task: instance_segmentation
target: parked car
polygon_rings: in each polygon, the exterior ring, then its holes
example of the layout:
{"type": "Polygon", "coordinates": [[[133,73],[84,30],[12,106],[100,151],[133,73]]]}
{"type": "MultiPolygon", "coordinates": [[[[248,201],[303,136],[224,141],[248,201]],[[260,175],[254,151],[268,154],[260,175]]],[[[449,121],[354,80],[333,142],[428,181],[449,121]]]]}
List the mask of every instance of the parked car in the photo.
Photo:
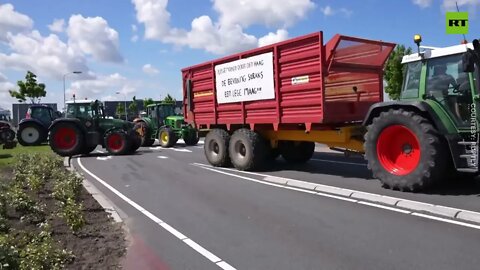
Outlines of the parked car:
{"type": "Polygon", "coordinates": [[[28,108],[26,115],[26,118],[20,121],[19,126],[17,133],[17,140],[21,145],[26,146],[38,145],[47,141],[48,135],[48,129],[52,122],[56,119],[61,117],[61,112],[56,111],[52,108],[45,105],[33,105],[28,108]]]}

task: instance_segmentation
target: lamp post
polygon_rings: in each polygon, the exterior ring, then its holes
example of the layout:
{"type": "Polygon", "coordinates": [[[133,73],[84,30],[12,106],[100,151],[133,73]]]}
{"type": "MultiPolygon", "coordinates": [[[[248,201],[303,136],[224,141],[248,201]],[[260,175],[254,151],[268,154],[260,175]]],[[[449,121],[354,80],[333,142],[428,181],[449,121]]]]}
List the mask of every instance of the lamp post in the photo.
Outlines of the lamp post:
{"type": "Polygon", "coordinates": [[[72,74],[80,74],[83,72],[81,71],[72,71],[74,72],[65,73],[63,76],[63,88],[64,98],[63,111],[65,111],[66,107],[66,91],[65,87],[66,89],[65,80],[66,76],[72,74]]]}
{"type": "MultiPolygon", "coordinates": [[[[128,121],[128,120],[127,116],[128,118],[127,105],[127,96],[128,95],[124,94],[125,99],[124,102],[124,108],[125,116],[125,120],[128,121]]],[[[116,92],[116,94],[120,95],[121,94],[120,92],[116,92]]]]}

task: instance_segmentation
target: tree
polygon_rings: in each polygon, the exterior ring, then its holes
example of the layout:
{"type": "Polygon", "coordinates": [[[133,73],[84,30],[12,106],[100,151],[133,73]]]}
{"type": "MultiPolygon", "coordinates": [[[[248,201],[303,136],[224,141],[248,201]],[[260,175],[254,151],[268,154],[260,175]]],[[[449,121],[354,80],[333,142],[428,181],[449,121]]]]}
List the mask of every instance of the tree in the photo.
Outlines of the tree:
{"type": "Polygon", "coordinates": [[[11,97],[16,98],[20,102],[25,102],[28,98],[32,104],[40,103],[41,98],[46,96],[45,84],[41,83],[37,83],[37,76],[33,73],[28,70],[25,77],[25,81],[18,81],[17,84],[19,88],[19,91],[13,90],[9,90],[11,97]]]}
{"type": "Polygon", "coordinates": [[[123,102],[119,102],[117,105],[116,110],[116,114],[120,119],[125,113],[125,106],[123,102]]]}
{"type": "Polygon", "coordinates": [[[129,113],[133,113],[134,115],[138,115],[137,101],[135,96],[134,96],[131,103],[130,103],[128,107],[129,113]]]}
{"type": "Polygon", "coordinates": [[[399,100],[404,75],[406,70],[406,66],[402,66],[401,62],[404,55],[412,54],[412,48],[407,48],[403,45],[397,45],[396,47],[389,57],[387,61],[385,70],[384,77],[387,83],[385,91],[391,99],[395,100],[399,100]]]}
{"type": "Polygon", "coordinates": [[[167,95],[164,99],[163,101],[166,103],[176,103],[176,101],[173,97],[168,94],[167,95]]]}
{"type": "Polygon", "coordinates": [[[156,102],[151,98],[147,98],[149,99],[144,99],[143,102],[143,107],[145,111],[146,109],[146,107],[151,104],[153,104],[156,102]]]}

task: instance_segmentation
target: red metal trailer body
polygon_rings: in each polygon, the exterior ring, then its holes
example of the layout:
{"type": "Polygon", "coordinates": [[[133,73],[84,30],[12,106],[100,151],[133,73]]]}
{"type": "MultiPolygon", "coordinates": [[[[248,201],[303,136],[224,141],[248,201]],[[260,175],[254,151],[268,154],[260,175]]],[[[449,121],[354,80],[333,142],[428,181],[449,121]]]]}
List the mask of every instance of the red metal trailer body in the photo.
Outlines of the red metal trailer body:
{"type": "Polygon", "coordinates": [[[292,126],[300,125],[307,131],[349,125],[353,122],[361,122],[372,104],[383,101],[383,65],[396,44],[341,35],[335,35],[328,43],[324,44],[322,31],[278,43],[186,68],[182,70],[184,98],[184,114],[187,122],[194,123],[196,127],[210,129],[221,125],[229,131],[239,125],[246,125],[252,129],[269,129],[273,130],[292,129],[292,126]],[[241,82],[247,83],[245,77],[251,76],[259,80],[260,87],[244,87],[241,82]],[[270,64],[270,66],[254,70],[258,59],[265,60],[264,65],[270,64]],[[259,88],[265,95],[257,95],[259,100],[250,100],[249,93],[254,96],[259,88]],[[220,78],[227,90],[219,93],[220,78]],[[259,72],[265,82],[260,82],[259,72]],[[227,95],[231,100],[224,101],[227,95]],[[233,87],[230,93],[229,86],[233,87]],[[237,90],[235,83],[239,85],[237,90]]]}

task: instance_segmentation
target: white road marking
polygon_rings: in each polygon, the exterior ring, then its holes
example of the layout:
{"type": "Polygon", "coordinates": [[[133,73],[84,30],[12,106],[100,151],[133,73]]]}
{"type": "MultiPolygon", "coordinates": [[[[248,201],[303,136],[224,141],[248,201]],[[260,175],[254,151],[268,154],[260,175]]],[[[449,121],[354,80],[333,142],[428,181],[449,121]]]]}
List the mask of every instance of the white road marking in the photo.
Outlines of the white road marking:
{"type": "Polygon", "coordinates": [[[458,225],[472,228],[480,230],[480,226],[467,223],[463,222],[457,221],[452,220],[438,217],[428,215],[419,213],[412,213],[411,215],[425,218],[443,222],[454,224],[458,225]]]}
{"type": "Polygon", "coordinates": [[[95,159],[99,160],[103,160],[103,161],[107,160],[112,159],[112,156],[107,156],[105,157],[98,157],[95,159]]]}
{"type": "Polygon", "coordinates": [[[334,195],[323,193],[319,193],[321,192],[317,193],[317,195],[325,197],[332,198],[345,201],[351,202],[355,203],[359,201],[357,200],[348,198],[334,195]]]}
{"type": "Polygon", "coordinates": [[[366,167],[368,165],[364,163],[347,162],[341,161],[337,161],[321,159],[312,158],[310,160],[318,162],[335,163],[341,164],[352,165],[358,166],[362,166],[366,167]]]}
{"type": "Polygon", "coordinates": [[[104,151],[100,150],[96,150],[97,153],[106,153],[104,151]]]}
{"type": "Polygon", "coordinates": [[[413,212],[405,210],[392,207],[390,207],[382,205],[372,203],[363,201],[360,201],[357,203],[370,206],[384,209],[392,211],[395,211],[401,213],[407,214],[411,214],[413,212]]]}
{"type": "Polygon", "coordinates": [[[159,156],[156,158],[163,159],[168,159],[168,157],[166,156],[159,156]]]}
{"type": "MultiPolygon", "coordinates": [[[[266,185],[278,187],[297,191],[311,194],[313,193],[317,195],[327,197],[360,204],[378,208],[386,210],[393,211],[410,215],[415,216],[422,217],[438,221],[449,223],[480,230],[480,226],[471,224],[433,216],[405,210],[397,208],[385,206],[381,204],[379,204],[361,201],[323,193],[321,192],[315,192],[308,190],[298,188],[294,188],[283,185],[277,184],[272,183],[260,180],[223,171],[224,170],[235,170],[226,168],[221,168],[221,170],[216,169],[209,165],[198,163],[192,163],[191,165],[207,170],[230,176],[266,185]]],[[[249,174],[261,176],[270,176],[261,174],[248,172],[249,174]]],[[[240,173],[248,173],[243,171],[240,173]]]]}
{"type": "Polygon", "coordinates": [[[190,153],[193,151],[183,148],[164,148],[160,146],[158,147],[150,147],[151,150],[170,150],[178,152],[185,152],[190,153]]]}
{"type": "Polygon", "coordinates": [[[180,240],[205,257],[209,260],[213,262],[218,266],[223,269],[230,269],[234,270],[236,269],[218,257],[177,230],[172,227],[168,224],[157,217],[135,202],[130,199],[87,169],[84,166],[81,162],[80,156],[77,161],[82,170],[84,171],[116,195],[126,202],[131,206],[142,213],[154,222],[156,223],[180,240]]]}

